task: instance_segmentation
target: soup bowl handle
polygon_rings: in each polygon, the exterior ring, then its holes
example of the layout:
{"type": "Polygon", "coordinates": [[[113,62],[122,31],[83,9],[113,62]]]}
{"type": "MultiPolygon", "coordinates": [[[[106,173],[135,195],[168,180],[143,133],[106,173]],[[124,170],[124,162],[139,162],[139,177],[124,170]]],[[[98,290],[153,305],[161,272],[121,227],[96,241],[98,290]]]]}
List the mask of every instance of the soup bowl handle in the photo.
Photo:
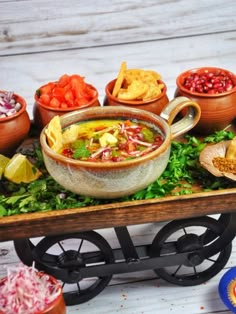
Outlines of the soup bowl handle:
{"type": "Polygon", "coordinates": [[[167,121],[168,125],[170,126],[171,134],[171,138],[173,139],[185,133],[193,128],[198,122],[200,118],[201,114],[201,109],[199,105],[195,102],[186,97],[179,96],[175,98],[167,104],[163,110],[160,115],[163,119],[167,121]],[[180,114],[180,118],[175,123],[174,121],[178,114],[180,114]]]}

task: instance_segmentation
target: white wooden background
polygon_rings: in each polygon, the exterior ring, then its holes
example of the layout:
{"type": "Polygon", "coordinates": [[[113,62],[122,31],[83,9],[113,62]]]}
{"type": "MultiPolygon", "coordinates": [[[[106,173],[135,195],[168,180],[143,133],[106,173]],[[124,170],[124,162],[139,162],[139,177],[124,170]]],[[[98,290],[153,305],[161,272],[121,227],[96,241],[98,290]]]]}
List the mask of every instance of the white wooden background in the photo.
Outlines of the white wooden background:
{"type": "MultiPolygon", "coordinates": [[[[64,73],[72,74],[77,73],[86,77],[86,81],[97,87],[101,102],[103,102],[105,84],[116,76],[121,62],[126,59],[129,68],[154,69],[160,73],[168,88],[168,95],[171,100],[174,93],[176,76],[186,69],[201,66],[217,66],[236,72],[235,54],[236,50],[236,0],[210,0],[206,1],[168,0],[135,0],[131,1],[83,0],[54,1],[48,0],[0,0],[0,89],[12,90],[26,98],[29,112],[31,118],[34,92],[42,84],[55,80],[64,73]]],[[[117,276],[102,294],[85,304],[68,308],[68,314],[83,313],[95,314],[116,313],[129,314],[144,313],[155,314],[179,313],[186,314],[227,313],[226,308],[218,298],[217,285],[224,271],[204,285],[188,288],[172,286],[160,280],[151,272],[146,272],[117,276]]],[[[5,266],[17,262],[17,258],[10,242],[0,243],[0,267],[1,275],[5,275],[5,266]],[[4,255],[6,249],[8,253],[4,255]]],[[[132,228],[135,240],[139,243],[151,239],[156,232],[157,226],[143,225],[132,228]]],[[[236,265],[235,249],[227,267],[236,265]]],[[[105,230],[107,240],[114,242],[112,231],[105,230]]]]}

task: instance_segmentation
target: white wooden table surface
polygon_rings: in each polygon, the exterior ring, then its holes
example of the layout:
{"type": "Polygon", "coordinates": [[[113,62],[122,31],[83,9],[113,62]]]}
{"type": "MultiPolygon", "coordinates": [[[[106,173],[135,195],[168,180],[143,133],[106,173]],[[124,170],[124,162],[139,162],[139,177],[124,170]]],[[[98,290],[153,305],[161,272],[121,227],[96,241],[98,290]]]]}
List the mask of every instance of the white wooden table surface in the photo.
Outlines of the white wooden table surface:
{"type": "MultiPolygon", "coordinates": [[[[167,85],[169,98],[173,98],[176,76],[182,71],[200,66],[217,66],[236,72],[235,54],[236,50],[236,0],[217,0],[199,1],[175,0],[119,1],[71,0],[67,1],[35,0],[0,0],[0,90],[12,90],[26,98],[30,116],[32,117],[33,98],[35,90],[41,85],[55,80],[64,73],[70,74],[77,73],[85,76],[87,81],[97,87],[102,103],[106,83],[115,77],[122,61],[126,60],[129,68],[153,69],[159,72],[167,85]]],[[[132,314],[176,313],[187,314],[225,313],[229,312],[219,299],[217,289],[220,278],[226,270],[236,264],[235,248],[226,269],[205,284],[196,287],[176,287],[156,278],[153,272],[134,273],[116,276],[108,287],[94,299],[82,305],[68,307],[68,314],[82,313],[97,314],[113,313],[132,314]]],[[[0,276],[5,274],[6,266],[18,262],[11,242],[1,242],[0,247],[0,276]]],[[[132,226],[134,239],[139,244],[152,239],[159,227],[155,225],[132,226]]],[[[109,230],[103,230],[108,241],[114,243],[113,233],[109,230]]]]}

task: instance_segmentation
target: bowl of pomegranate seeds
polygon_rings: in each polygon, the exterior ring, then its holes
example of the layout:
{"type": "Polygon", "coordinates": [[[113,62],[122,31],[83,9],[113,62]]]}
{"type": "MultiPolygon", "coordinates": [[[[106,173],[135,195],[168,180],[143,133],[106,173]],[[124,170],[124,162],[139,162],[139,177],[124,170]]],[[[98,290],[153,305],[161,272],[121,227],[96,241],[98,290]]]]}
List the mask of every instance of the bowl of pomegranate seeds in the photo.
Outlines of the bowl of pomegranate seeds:
{"type": "Polygon", "coordinates": [[[235,106],[236,100],[236,75],[229,70],[213,67],[203,67],[199,68],[191,69],[180,74],[176,80],[177,87],[175,92],[175,96],[185,96],[197,102],[201,108],[201,118],[193,131],[197,133],[206,135],[225,128],[233,123],[233,121],[236,117],[236,110],[235,106]]]}
{"type": "Polygon", "coordinates": [[[12,154],[15,150],[27,136],[30,129],[30,119],[26,107],[26,102],[24,98],[12,92],[4,91],[0,91],[0,154],[8,155],[12,154]]]}

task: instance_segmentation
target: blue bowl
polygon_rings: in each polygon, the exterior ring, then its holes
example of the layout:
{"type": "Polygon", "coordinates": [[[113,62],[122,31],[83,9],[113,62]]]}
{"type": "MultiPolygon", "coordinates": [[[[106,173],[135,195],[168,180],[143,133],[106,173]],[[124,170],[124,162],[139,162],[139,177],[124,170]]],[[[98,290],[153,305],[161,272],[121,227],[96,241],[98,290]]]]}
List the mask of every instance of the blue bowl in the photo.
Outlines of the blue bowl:
{"type": "Polygon", "coordinates": [[[218,289],[221,299],[228,309],[234,313],[236,313],[236,267],[233,267],[224,274],[219,283],[219,285],[218,289]]]}

